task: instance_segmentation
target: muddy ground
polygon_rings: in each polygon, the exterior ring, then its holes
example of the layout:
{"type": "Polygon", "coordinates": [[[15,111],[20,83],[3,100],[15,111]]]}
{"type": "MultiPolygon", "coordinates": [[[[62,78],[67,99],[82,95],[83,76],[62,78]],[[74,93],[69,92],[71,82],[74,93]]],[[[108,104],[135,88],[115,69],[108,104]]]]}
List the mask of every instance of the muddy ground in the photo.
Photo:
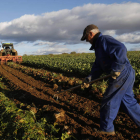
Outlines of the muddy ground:
{"type": "MultiPolygon", "coordinates": [[[[96,129],[99,129],[100,119],[100,112],[99,114],[101,99],[102,99],[102,95],[93,91],[88,92],[90,91],[85,90],[85,91],[81,93],[77,90],[79,89],[69,92],[64,92],[60,94],[59,95],[58,101],[57,99],[52,97],[57,93],[53,88],[53,85],[40,80],[34,77],[29,76],[24,73],[20,71],[5,65],[0,65],[0,74],[6,79],[5,83],[10,90],[8,97],[16,103],[19,108],[20,103],[34,104],[34,108],[35,107],[37,111],[44,108],[47,108],[43,115],[45,115],[45,113],[49,113],[51,118],[51,115],[56,112],[59,112],[63,110],[65,113],[64,121],[60,122],[60,126],[68,126],[70,132],[76,139],[81,140],[90,136],[93,136],[93,140],[128,140],[132,139],[139,140],[140,138],[140,132],[139,134],[135,132],[135,131],[137,127],[125,113],[120,108],[120,110],[114,122],[115,129],[116,131],[116,135],[114,136],[101,135],[97,134],[96,129]]],[[[140,101],[140,98],[137,96],[136,98],[140,101]]]]}

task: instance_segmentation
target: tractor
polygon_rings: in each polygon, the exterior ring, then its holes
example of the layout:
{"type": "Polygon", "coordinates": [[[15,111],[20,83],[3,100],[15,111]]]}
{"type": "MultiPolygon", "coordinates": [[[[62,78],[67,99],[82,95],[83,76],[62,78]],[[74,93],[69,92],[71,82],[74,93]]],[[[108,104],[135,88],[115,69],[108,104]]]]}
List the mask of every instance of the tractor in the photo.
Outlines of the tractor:
{"type": "Polygon", "coordinates": [[[5,64],[9,61],[16,62],[17,63],[21,63],[22,61],[22,56],[18,56],[17,52],[14,48],[13,43],[2,43],[2,49],[0,51],[0,64],[5,64]]]}

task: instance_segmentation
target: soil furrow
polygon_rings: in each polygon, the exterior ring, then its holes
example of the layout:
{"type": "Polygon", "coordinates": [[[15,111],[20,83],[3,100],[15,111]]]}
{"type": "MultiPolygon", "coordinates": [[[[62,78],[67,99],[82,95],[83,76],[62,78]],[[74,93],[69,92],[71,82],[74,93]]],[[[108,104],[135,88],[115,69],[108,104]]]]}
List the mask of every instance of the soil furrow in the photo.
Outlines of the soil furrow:
{"type": "MultiPolygon", "coordinates": [[[[65,102],[65,105],[69,106],[70,104],[71,108],[73,106],[73,109],[77,110],[75,111],[80,111],[81,109],[86,111],[87,109],[87,103],[89,104],[88,107],[88,108],[91,107],[89,108],[94,109],[97,105],[98,107],[99,103],[94,102],[87,99],[83,97],[79,97],[78,95],[71,93],[67,93],[67,96],[66,93],[62,93],[64,94],[60,96],[59,101],[61,102],[65,102]],[[73,105],[73,103],[76,103],[76,104],[73,105]],[[69,103],[67,102],[68,100],[69,102],[69,103]],[[79,103],[81,105],[79,106],[79,103]],[[80,107],[81,107],[82,108],[78,108],[80,107]],[[78,102],[78,104],[77,103],[78,102]]],[[[37,89],[42,90],[45,94],[49,93],[50,94],[47,94],[52,96],[56,93],[53,91],[52,90],[52,89],[48,87],[46,87],[47,85],[46,83],[33,79],[35,78],[29,77],[25,74],[23,74],[23,73],[16,70],[15,71],[14,73],[13,68],[6,67],[5,70],[7,70],[15,76],[19,78],[21,80],[30,85],[31,85],[37,89]]]]}
{"type": "MultiPolygon", "coordinates": [[[[140,135],[136,133],[135,135],[134,129],[138,128],[137,127],[130,119],[126,114],[121,111],[119,113],[117,117],[114,122],[117,135],[112,137],[110,136],[106,136],[97,134],[93,128],[99,128],[100,120],[99,109],[100,111],[100,103],[96,102],[101,100],[100,99],[96,101],[96,99],[92,99],[95,97],[93,97],[90,99],[80,96],[80,92],[77,96],[76,92],[67,92],[59,95],[59,98],[57,102],[53,97],[53,95],[57,93],[50,87],[54,87],[50,83],[46,83],[42,81],[38,80],[35,80],[34,78],[27,75],[18,70],[11,68],[8,66],[3,65],[2,67],[0,64],[0,72],[1,74],[4,78],[9,80],[8,85],[11,89],[11,95],[13,91],[17,97],[15,102],[18,104],[24,101],[25,102],[29,101],[29,104],[33,103],[39,108],[44,108],[44,106],[47,106],[47,111],[52,112],[56,112],[62,110],[66,111],[65,112],[65,121],[60,125],[67,125],[71,127],[71,130],[74,135],[78,140],[82,140],[84,137],[92,135],[94,138],[96,140],[100,139],[105,140],[117,140],[119,139],[124,140],[132,138],[137,139],[139,139],[140,135]],[[20,98],[20,94],[21,96],[26,95],[22,98],[20,98]]],[[[86,92],[85,90],[85,94],[87,94],[86,92]]]]}
{"type": "MultiPolygon", "coordinates": [[[[67,120],[66,124],[70,124],[72,125],[74,129],[73,130],[76,134],[78,129],[79,130],[82,131],[87,134],[91,134],[92,133],[92,129],[89,129],[89,128],[88,124],[92,125],[92,126],[97,124],[92,122],[94,121],[90,121],[86,118],[79,114],[77,114],[77,110],[76,110],[78,106],[74,110],[71,110],[71,106],[66,107],[68,106],[63,102],[63,103],[58,103],[58,101],[56,101],[50,96],[46,95],[42,92],[38,91],[36,88],[37,87],[43,89],[41,88],[47,85],[42,86],[43,84],[43,82],[39,83],[41,82],[37,81],[30,77],[18,71],[8,67],[9,66],[3,66],[3,69],[0,65],[0,70],[2,74],[5,78],[9,79],[11,83],[12,83],[22,90],[25,91],[27,92],[25,93],[30,93],[32,98],[32,101],[38,102],[38,104],[43,104],[41,105],[49,104],[50,108],[50,110],[57,111],[59,111],[60,108],[64,108],[66,112],[66,116],[67,120]],[[35,88],[33,88],[34,86],[35,88]],[[88,130],[87,128],[88,126],[88,130]]],[[[51,92],[51,94],[55,94],[55,92],[54,91],[49,89],[49,92],[51,92]]],[[[46,86],[45,88],[45,91],[48,90],[46,86]]],[[[81,112],[81,109],[77,109],[80,110],[81,112]]]]}

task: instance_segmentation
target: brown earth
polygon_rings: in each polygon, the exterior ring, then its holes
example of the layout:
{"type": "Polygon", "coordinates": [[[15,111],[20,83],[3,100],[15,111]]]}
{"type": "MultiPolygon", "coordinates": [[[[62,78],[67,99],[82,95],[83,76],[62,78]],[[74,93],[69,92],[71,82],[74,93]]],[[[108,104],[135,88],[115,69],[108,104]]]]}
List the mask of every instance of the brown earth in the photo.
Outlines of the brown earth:
{"type": "MultiPolygon", "coordinates": [[[[11,90],[11,96],[9,92],[9,98],[11,99],[19,106],[20,103],[34,104],[35,109],[31,108],[36,112],[42,109],[47,109],[45,110],[47,111],[43,113],[49,112],[51,118],[53,114],[54,114],[58,112],[64,112],[64,116],[61,122],[59,119],[60,126],[64,126],[64,129],[66,126],[69,130],[69,133],[72,133],[76,139],[81,140],[90,136],[93,136],[93,139],[98,140],[128,140],[132,139],[139,140],[140,138],[140,132],[139,134],[135,132],[135,131],[137,127],[125,113],[124,114],[122,110],[120,110],[114,122],[115,129],[116,131],[116,135],[114,136],[100,135],[96,132],[96,129],[99,129],[100,123],[100,112],[99,114],[101,99],[102,95],[98,93],[90,92],[87,90],[81,93],[80,93],[77,88],[77,91],[65,92],[58,94],[58,99],[57,101],[55,97],[54,99],[53,97],[57,92],[53,90],[53,85],[49,84],[51,83],[46,83],[40,80],[36,80],[32,77],[25,74],[18,70],[11,68],[8,66],[4,65],[0,65],[0,73],[4,78],[9,79],[5,81],[7,85],[11,90]]],[[[140,101],[138,97],[136,98],[140,101]]]]}

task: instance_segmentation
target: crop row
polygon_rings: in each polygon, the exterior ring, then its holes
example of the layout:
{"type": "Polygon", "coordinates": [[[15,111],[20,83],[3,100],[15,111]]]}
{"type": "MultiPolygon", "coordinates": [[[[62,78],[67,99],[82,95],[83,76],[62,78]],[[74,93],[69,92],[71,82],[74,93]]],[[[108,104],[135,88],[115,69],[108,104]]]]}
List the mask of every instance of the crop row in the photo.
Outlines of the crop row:
{"type": "MultiPolygon", "coordinates": [[[[12,63],[7,64],[11,67],[21,71],[33,77],[38,80],[39,79],[40,79],[52,85],[53,85],[53,89],[57,91],[58,88],[59,90],[59,87],[66,89],[67,88],[65,87],[70,88],[74,86],[81,85],[82,83],[82,79],[81,79],[74,77],[69,77],[65,76],[61,73],[56,73],[40,69],[31,68],[26,66],[21,65],[12,63]]],[[[103,81],[105,80],[101,81],[91,84],[91,85],[89,89],[90,90],[94,90],[92,91],[98,92],[103,94],[105,92],[107,85],[107,81],[103,81]]],[[[82,94],[82,90],[84,93],[84,87],[83,89],[82,85],[80,89],[78,89],[82,94]]]]}
{"type": "MultiPolygon", "coordinates": [[[[74,77],[67,77],[65,76],[61,73],[57,73],[41,69],[32,68],[25,66],[13,63],[8,63],[9,66],[16,69],[20,70],[25,73],[35,78],[36,79],[42,79],[44,81],[53,85],[53,89],[56,90],[59,88],[57,87],[62,87],[60,88],[66,87],[68,88],[82,84],[82,80],[78,78],[74,77]]],[[[105,80],[106,81],[102,80],[92,84],[91,85],[89,89],[90,90],[95,91],[93,92],[98,92],[102,94],[104,94],[105,91],[107,87],[107,82],[109,81],[105,80]]],[[[136,72],[136,77],[137,77],[135,81],[135,86],[133,87],[133,91],[135,94],[139,94],[140,92],[140,78],[139,80],[140,74],[140,69],[135,70],[136,72]]],[[[81,87],[81,88],[80,92],[83,93],[81,92],[85,89],[81,87]]]]}
{"type": "MultiPolygon", "coordinates": [[[[87,76],[90,72],[92,66],[95,60],[95,56],[94,53],[90,53],[86,54],[82,53],[84,54],[72,54],[56,55],[32,56],[23,56],[23,64],[34,67],[38,68],[42,68],[58,72],[67,73],[73,73],[76,75],[80,75],[83,77],[87,76]]],[[[128,58],[132,66],[135,70],[136,74],[136,78],[135,85],[136,83],[138,87],[139,86],[140,80],[140,64],[139,66],[140,60],[140,51],[131,51],[133,52],[128,52],[128,58]]]]}
{"type": "Polygon", "coordinates": [[[68,55],[64,54],[66,55],[55,55],[37,56],[23,56],[23,63],[26,65],[32,66],[38,68],[43,68],[54,71],[68,73],[72,73],[80,75],[85,76],[89,73],[92,65],[95,60],[95,58],[93,54],[82,54],[68,55]]]}
{"type": "MultiPolygon", "coordinates": [[[[71,137],[65,132],[60,135],[58,135],[60,128],[57,128],[57,123],[52,124],[46,117],[37,117],[34,107],[30,105],[24,103],[20,103],[19,108],[9,97],[8,99],[10,93],[10,96],[13,96],[11,95],[12,93],[8,89],[4,83],[4,81],[6,81],[9,79],[4,79],[4,78],[0,76],[0,88],[2,92],[0,92],[0,125],[0,139],[14,139],[31,140],[29,139],[36,140],[47,140],[58,139],[61,137],[62,140],[66,140],[64,139],[71,137]]],[[[43,110],[46,110],[45,106],[44,108],[39,111],[38,112],[39,115],[43,110]]]]}

